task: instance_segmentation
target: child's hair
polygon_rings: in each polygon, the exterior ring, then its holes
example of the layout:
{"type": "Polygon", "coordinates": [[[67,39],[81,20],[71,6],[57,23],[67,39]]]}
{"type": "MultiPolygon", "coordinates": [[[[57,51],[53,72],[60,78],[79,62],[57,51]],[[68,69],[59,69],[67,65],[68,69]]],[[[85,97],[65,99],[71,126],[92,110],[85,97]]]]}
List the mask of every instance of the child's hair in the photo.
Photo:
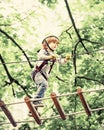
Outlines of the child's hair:
{"type": "Polygon", "coordinates": [[[47,49],[49,47],[46,45],[49,44],[52,42],[58,44],[59,44],[59,39],[55,36],[49,36],[45,38],[42,42],[42,44],[44,49],[47,49]],[[47,41],[47,44],[46,43],[47,41]]]}

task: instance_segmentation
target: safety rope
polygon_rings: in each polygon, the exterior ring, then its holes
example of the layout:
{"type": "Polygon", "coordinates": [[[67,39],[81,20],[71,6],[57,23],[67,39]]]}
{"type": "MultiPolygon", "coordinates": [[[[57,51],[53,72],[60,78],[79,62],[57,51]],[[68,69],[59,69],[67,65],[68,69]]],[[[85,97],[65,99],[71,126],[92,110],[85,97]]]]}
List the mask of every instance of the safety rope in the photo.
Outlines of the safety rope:
{"type": "MultiPolygon", "coordinates": [[[[29,61],[12,61],[14,62],[10,62],[0,63],[0,65],[5,64],[10,64],[23,63],[27,63],[29,61]]],[[[87,54],[85,51],[84,53],[74,54],[73,53],[72,57],[82,55],[87,54]]],[[[94,52],[100,51],[104,51],[104,49],[96,49],[98,50],[90,51],[89,54],[90,54],[94,52]]],[[[28,60],[32,62],[42,61],[44,60],[28,60]]],[[[50,62],[52,62],[51,60],[50,62]]]]}

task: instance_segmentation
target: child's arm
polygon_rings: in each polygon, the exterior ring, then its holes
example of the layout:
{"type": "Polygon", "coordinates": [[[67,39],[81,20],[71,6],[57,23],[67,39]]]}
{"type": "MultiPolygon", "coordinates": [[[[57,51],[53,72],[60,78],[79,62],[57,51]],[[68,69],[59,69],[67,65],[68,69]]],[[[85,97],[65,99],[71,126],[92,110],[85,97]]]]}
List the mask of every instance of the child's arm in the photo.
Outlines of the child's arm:
{"type": "Polygon", "coordinates": [[[44,56],[44,60],[52,60],[56,59],[56,56],[54,55],[50,55],[48,56],[44,56]]]}
{"type": "Polygon", "coordinates": [[[65,63],[69,61],[71,57],[69,56],[71,55],[66,55],[65,60],[64,58],[65,63]]]}
{"type": "Polygon", "coordinates": [[[42,50],[38,53],[38,59],[43,60],[54,60],[58,57],[56,56],[58,55],[54,54],[47,55],[46,51],[42,50]]]}
{"type": "Polygon", "coordinates": [[[59,58],[56,58],[56,62],[57,60],[60,64],[64,64],[67,63],[70,59],[70,55],[66,55],[66,56],[67,57],[63,58],[60,56],[57,57],[59,58]]]}

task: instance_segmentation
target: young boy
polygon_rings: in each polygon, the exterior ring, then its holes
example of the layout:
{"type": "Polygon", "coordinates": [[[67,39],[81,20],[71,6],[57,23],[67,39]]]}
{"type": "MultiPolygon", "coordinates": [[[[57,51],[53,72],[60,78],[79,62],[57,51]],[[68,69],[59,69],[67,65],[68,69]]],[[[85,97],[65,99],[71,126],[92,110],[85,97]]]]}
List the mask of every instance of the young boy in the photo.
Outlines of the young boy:
{"type": "MultiPolygon", "coordinates": [[[[37,92],[35,98],[35,99],[38,98],[43,98],[46,90],[48,86],[48,79],[53,66],[55,62],[59,62],[60,64],[67,63],[70,58],[69,56],[66,56],[66,58],[61,58],[61,56],[55,54],[54,52],[58,46],[59,44],[59,39],[55,36],[49,36],[45,38],[42,42],[42,47],[40,51],[38,53],[38,61],[36,62],[36,66],[34,68],[32,72],[32,78],[35,82],[37,86],[37,92]]],[[[40,104],[43,102],[39,101],[34,101],[33,104],[40,104]]]]}

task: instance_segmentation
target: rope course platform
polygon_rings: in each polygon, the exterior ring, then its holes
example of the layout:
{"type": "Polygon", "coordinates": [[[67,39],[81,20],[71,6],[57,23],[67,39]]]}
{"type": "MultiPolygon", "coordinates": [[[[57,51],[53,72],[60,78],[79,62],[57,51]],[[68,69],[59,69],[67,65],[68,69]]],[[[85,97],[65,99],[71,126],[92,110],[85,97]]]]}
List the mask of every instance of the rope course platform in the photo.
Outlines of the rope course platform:
{"type": "Polygon", "coordinates": [[[92,112],[98,111],[100,110],[104,110],[104,107],[103,107],[92,109],[89,107],[87,102],[83,94],[86,93],[93,92],[104,91],[104,88],[90,90],[84,91],[82,91],[82,88],[78,87],[76,92],[60,95],[58,95],[54,92],[51,93],[50,97],[40,98],[36,99],[32,99],[28,97],[26,97],[25,96],[24,101],[20,102],[16,102],[8,104],[5,104],[1,99],[0,102],[0,106],[2,110],[10,122],[6,122],[0,121],[0,125],[7,124],[12,124],[14,128],[15,127],[17,126],[17,123],[33,122],[35,121],[38,125],[42,125],[42,121],[44,120],[48,120],[57,118],[61,118],[63,120],[67,119],[66,117],[68,116],[80,114],[85,113],[89,116],[93,115],[92,114],[92,112]],[[58,99],[60,97],[66,96],[70,96],[72,95],[78,95],[78,98],[79,96],[81,102],[84,109],[84,110],[78,112],[74,112],[69,114],[65,113],[65,112],[58,99]],[[35,108],[33,107],[31,102],[35,101],[44,100],[48,100],[46,99],[51,99],[53,102],[59,114],[59,115],[54,116],[50,117],[41,117],[35,108]],[[15,121],[15,120],[12,115],[8,108],[6,107],[9,105],[22,104],[20,103],[25,103],[32,114],[32,116],[34,119],[34,120],[24,121],[15,121]]]}

